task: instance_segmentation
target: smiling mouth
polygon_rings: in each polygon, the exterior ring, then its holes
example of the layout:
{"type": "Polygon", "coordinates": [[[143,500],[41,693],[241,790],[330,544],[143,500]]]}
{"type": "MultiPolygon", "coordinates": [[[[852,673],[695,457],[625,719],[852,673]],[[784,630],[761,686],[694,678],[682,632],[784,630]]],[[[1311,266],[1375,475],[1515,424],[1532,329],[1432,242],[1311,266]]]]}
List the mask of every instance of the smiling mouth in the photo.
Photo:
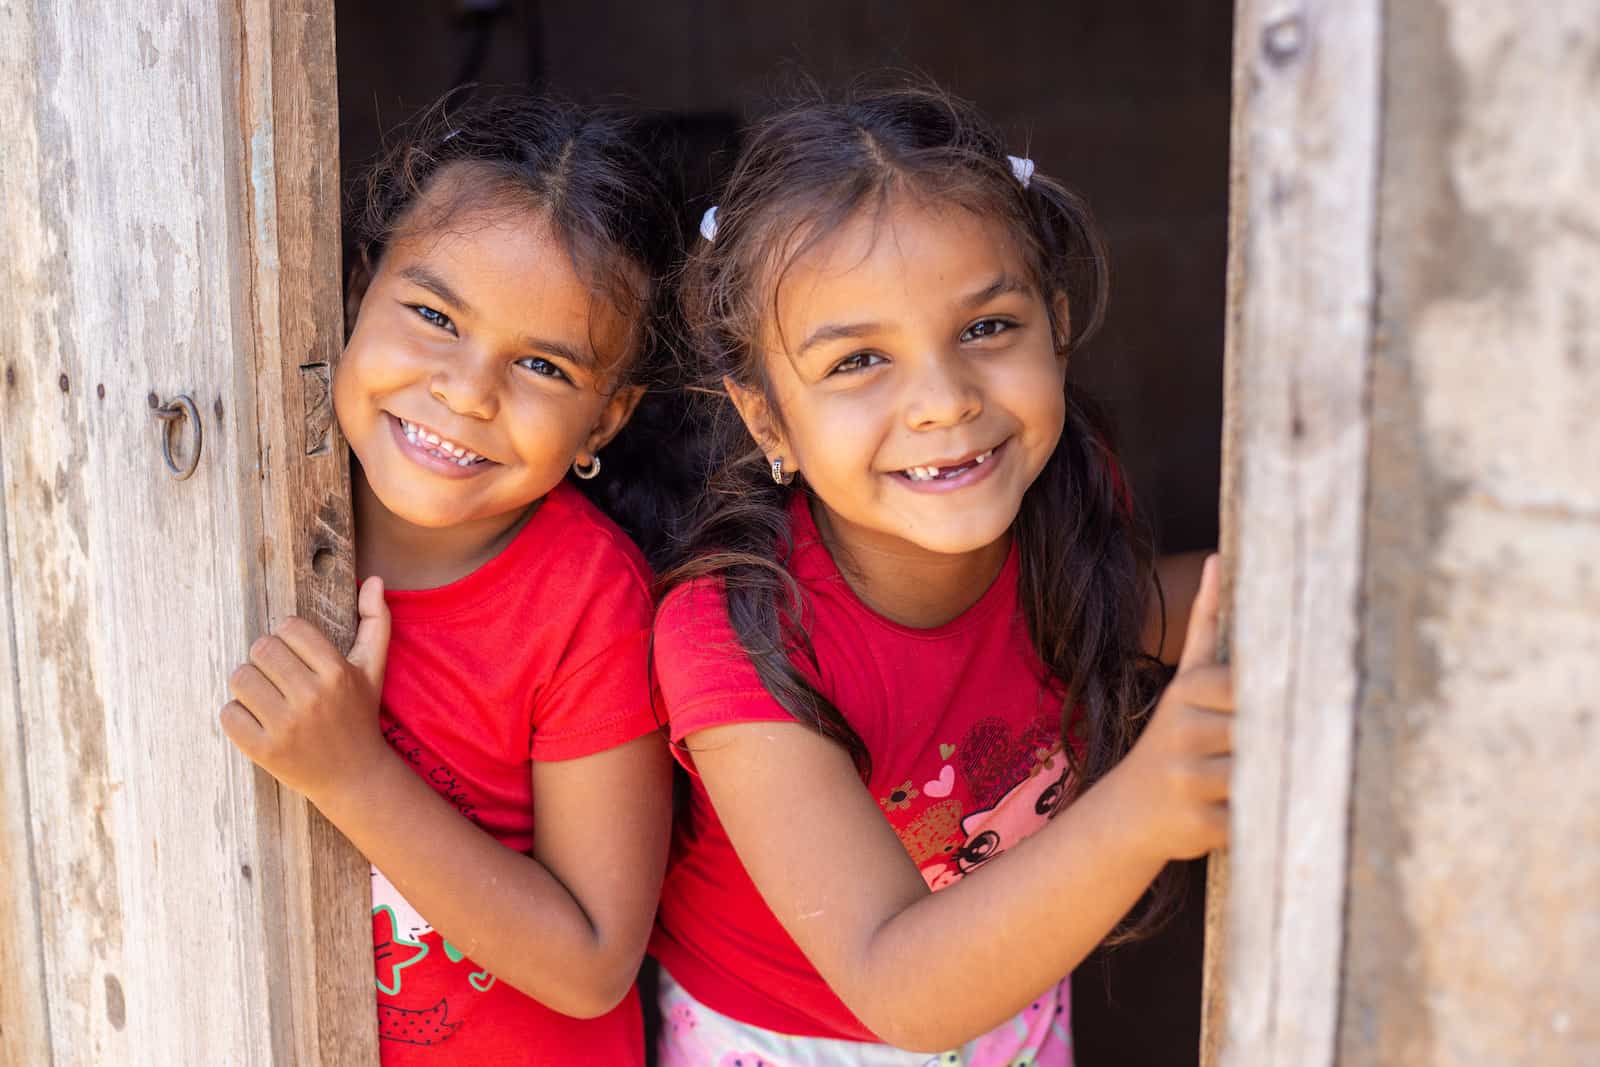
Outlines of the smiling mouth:
{"type": "Polygon", "coordinates": [[[404,435],[409,443],[430,454],[463,467],[468,467],[487,462],[486,458],[420,425],[396,416],[404,435]]]}
{"type": "Polygon", "coordinates": [[[958,463],[942,466],[914,466],[894,472],[898,476],[912,482],[930,482],[956,479],[989,461],[1003,444],[993,447],[958,463]]]}

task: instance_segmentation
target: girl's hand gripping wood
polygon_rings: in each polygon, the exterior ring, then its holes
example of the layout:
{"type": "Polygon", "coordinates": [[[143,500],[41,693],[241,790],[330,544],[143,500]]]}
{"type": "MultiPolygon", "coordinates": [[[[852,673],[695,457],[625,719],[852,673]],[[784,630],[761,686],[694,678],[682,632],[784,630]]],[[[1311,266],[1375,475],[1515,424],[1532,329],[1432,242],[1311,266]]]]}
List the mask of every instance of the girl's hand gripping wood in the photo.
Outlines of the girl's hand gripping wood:
{"type": "Polygon", "coordinates": [[[250,661],[236,669],[227,681],[232,700],[220,711],[223,731],[242,752],[284,784],[300,792],[322,808],[343,783],[360,782],[370,768],[389,757],[389,749],[379,730],[378,712],[391,626],[381,578],[371,577],[362,586],[358,600],[359,620],[356,638],[347,658],[313,624],[290,616],[270,635],[258,639],[249,650],[250,661]]]}
{"type": "Polygon", "coordinates": [[[1212,556],[1205,561],[1200,587],[1194,601],[1177,673],[1165,691],[1141,739],[1114,773],[1134,795],[1146,798],[1139,831],[1147,841],[1152,855],[1164,859],[1194,859],[1226,844],[1229,824],[1228,805],[1231,771],[1234,700],[1231,667],[1217,663],[1219,576],[1218,557],[1212,556]]]}

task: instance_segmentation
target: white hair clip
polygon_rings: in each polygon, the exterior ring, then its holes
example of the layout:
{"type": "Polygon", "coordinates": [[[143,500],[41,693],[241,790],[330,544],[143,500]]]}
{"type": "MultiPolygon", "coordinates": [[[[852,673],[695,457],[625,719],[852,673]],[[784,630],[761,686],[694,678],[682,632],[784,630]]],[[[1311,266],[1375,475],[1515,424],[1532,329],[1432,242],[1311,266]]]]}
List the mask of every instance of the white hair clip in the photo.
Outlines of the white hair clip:
{"type": "Polygon", "coordinates": [[[1008,155],[1007,158],[1010,163],[1014,176],[1024,189],[1029,188],[1032,177],[1036,169],[1035,163],[1032,159],[1008,155]]]}
{"type": "Polygon", "coordinates": [[[702,237],[708,242],[714,242],[717,231],[717,217],[718,207],[714,205],[705,211],[700,222],[699,231],[702,237]]]}

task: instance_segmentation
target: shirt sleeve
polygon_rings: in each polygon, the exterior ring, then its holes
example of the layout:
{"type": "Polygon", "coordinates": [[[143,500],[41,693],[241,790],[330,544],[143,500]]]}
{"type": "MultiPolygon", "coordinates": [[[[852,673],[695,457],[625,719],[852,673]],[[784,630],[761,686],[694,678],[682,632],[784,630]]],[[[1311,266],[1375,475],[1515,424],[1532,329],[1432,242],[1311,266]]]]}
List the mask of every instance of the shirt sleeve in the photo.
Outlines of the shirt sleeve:
{"type": "Polygon", "coordinates": [[[654,646],[654,665],[659,704],[668,722],[674,754],[687,769],[693,771],[692,761],[680,742],[693,733],[714,726],[747,722],[794,721],[794,717],[768,693],[732,628],[720,584],[712,580],[696,580],[671,592],[657,613],[654,646]]]}
{"type": "Polygon", "coordinates": [[[615,747],[660,728],[649,693],[648,662],[652,610],[648,590],[636,575],[622,570],[597,587],[584,604],[573,637],[546,691],[540,695],[535,706],[529,756],[535,761],[555,761],[579,758],[615,747]]]}

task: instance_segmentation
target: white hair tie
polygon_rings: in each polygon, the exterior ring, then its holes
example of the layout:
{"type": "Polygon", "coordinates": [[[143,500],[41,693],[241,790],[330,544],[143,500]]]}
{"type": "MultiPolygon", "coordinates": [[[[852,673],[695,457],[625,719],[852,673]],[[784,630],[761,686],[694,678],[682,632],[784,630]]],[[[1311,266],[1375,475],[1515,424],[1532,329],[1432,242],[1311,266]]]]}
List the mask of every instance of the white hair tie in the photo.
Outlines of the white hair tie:
{"type": "Polygon", "coordinates": [[[1029,188],[1032,177],[1036,169],[1036,165],[1032,159],[1008,155],[1007,158],[1011,166],[1012,171],[1016,179],[1024,189],[1029,188]]]}
{"type": "Polygon", "coordinates": [[[714,242],[717,231],[717,217],[718,207],[714,205],[705,211],[700,222],[699,231],[702,237],[708,242],[714,242]]]}

